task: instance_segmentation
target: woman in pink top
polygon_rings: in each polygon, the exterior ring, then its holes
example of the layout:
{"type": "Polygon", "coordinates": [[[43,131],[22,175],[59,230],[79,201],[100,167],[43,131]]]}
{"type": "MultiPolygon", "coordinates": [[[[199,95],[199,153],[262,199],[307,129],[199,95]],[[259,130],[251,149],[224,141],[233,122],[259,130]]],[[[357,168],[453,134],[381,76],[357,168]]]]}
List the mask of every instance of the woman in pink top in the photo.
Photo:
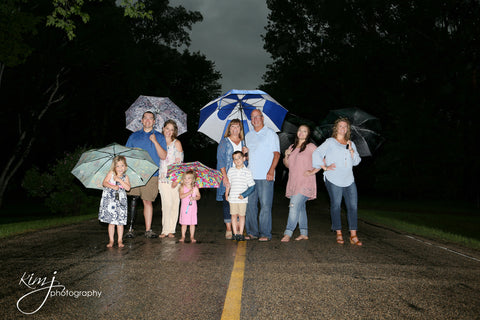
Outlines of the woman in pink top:
{"type": "Polygon", "coordinates": [[[316,179],[312,176],[304,176],[305,171],[312,169],[312,154],[316,148],[314,144],[310,142],[311,129],[306,125],[301,125],[298,129],[294,144],[285,150],[285,156],[283,160],[284,165],[289,169],[289,176],[286,189],[286,197],[290,198],[289,213],[287,224],[284,236],[281,240],[283,242],[289,242],[298,223],[301,234],[295,240],[308,240],[308,225],[306,209],[306,201],[311,200],[316,198],[316,179]]]}

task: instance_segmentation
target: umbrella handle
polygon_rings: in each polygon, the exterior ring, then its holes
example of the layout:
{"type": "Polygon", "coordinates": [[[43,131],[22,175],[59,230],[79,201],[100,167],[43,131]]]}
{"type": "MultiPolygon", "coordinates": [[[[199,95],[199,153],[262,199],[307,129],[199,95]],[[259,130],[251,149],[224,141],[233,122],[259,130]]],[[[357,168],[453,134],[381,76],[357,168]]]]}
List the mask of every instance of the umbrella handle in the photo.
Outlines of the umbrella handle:
{"type": "Polygon", "coordinates": [[[242,139],[244,143],[245,148],[247,146],[245,138],[245,132],[243,124],[243,108],[240,103],[240,105],[239,110],[240,108],[241,124],[243,132],[243,139],[242,139]]]}

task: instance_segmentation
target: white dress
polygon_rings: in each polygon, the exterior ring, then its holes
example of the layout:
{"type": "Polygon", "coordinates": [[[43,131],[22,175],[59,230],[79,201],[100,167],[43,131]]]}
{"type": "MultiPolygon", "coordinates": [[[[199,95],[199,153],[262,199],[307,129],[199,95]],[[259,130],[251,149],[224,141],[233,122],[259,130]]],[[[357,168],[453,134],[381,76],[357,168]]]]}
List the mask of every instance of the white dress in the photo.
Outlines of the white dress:
{"type": "MultiPolygon", "coordinates": [[[[99,220],[105,223],[117,225],[126,225],[127,221],[127,197],[126,192],[124,188],[119,188],[119,190],[115,190],[107,187],[103,187],[103,191],[99,211],[99,220]]],[[[113,172],[108,183],[115,185],[116,183],[113,178],[113,172]]],[[[121,179],[125,182],[125,174],[121,179]]]]}

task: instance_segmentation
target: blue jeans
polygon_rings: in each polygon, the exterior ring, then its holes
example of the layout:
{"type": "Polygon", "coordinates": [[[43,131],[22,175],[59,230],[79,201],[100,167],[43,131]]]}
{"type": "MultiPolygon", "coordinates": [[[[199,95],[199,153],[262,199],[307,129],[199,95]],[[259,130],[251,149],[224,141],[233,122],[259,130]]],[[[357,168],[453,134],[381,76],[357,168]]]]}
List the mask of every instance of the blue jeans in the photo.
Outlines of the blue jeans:
{"type": "Polygon", "coordinates": [[[246,228],[247,234],[259,237],[266,237],[271,240],[272,218],[271,208],[272,209],[274,185],[274,181],[262,180],[255,180],[255,189],[253,193],[248,196],[248,200],[246,218],[246,228]],[[258,202],[260,202],[260,212],[258,212],[258,202]]]}
{"type": "Polygon", "coordinates": [[[333,184],[327,180],[325,180],[325,184],[330,198],[330,211],[332,223],[331,229],[335,231],[342,229],[341,224],[341,208],[342,196],[345,200],[345,202],[347,209],[347,219],[349,227],[349,230],[357,230],[357,205],[358,199],[356,186],[354,181],[350,186],[344,187],[340,187],[333,184]]]}
{"type": "Polygon", "coordinates": [[[231,219],[230,208],[229,202],[225,199],[225,195],[226,194],[222,195],[223,201],[222,200],[223,211],[223,215],[224,223],[231,223],[231,219]]]}
{"type": "Polygon", "coordinates": [[[291,238],[298,222],[301,236],[302,235],[308,236],[308,223],[306,209],[306,202],[309,198],[299,193],[290,198],[289,210],[289,214],[286,229],[283,235],[287,235],[291,238]]]}

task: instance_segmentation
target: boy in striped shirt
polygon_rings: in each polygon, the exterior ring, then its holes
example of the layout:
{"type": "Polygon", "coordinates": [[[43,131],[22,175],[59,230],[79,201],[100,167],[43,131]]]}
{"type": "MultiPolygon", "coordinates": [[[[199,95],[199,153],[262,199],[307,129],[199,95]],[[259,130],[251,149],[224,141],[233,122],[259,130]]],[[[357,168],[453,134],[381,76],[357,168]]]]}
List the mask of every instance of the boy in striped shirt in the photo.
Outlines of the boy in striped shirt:
{"type": "Polygon", "coordinates": [[[248,201],[248,195],[254,191],[255,185],[251,171],[245,167],[244,163],[245,159],[244,154],[240,151],[235,151],[232,155],[234,165],[228,170],[227,175],[230,185],[226,187],[225,196],[230,205],[230,213],[232,217],[232,223],[233,239],[239,241],[244,241],[243,230],[244,232],[246,210],[248,201]]]}

